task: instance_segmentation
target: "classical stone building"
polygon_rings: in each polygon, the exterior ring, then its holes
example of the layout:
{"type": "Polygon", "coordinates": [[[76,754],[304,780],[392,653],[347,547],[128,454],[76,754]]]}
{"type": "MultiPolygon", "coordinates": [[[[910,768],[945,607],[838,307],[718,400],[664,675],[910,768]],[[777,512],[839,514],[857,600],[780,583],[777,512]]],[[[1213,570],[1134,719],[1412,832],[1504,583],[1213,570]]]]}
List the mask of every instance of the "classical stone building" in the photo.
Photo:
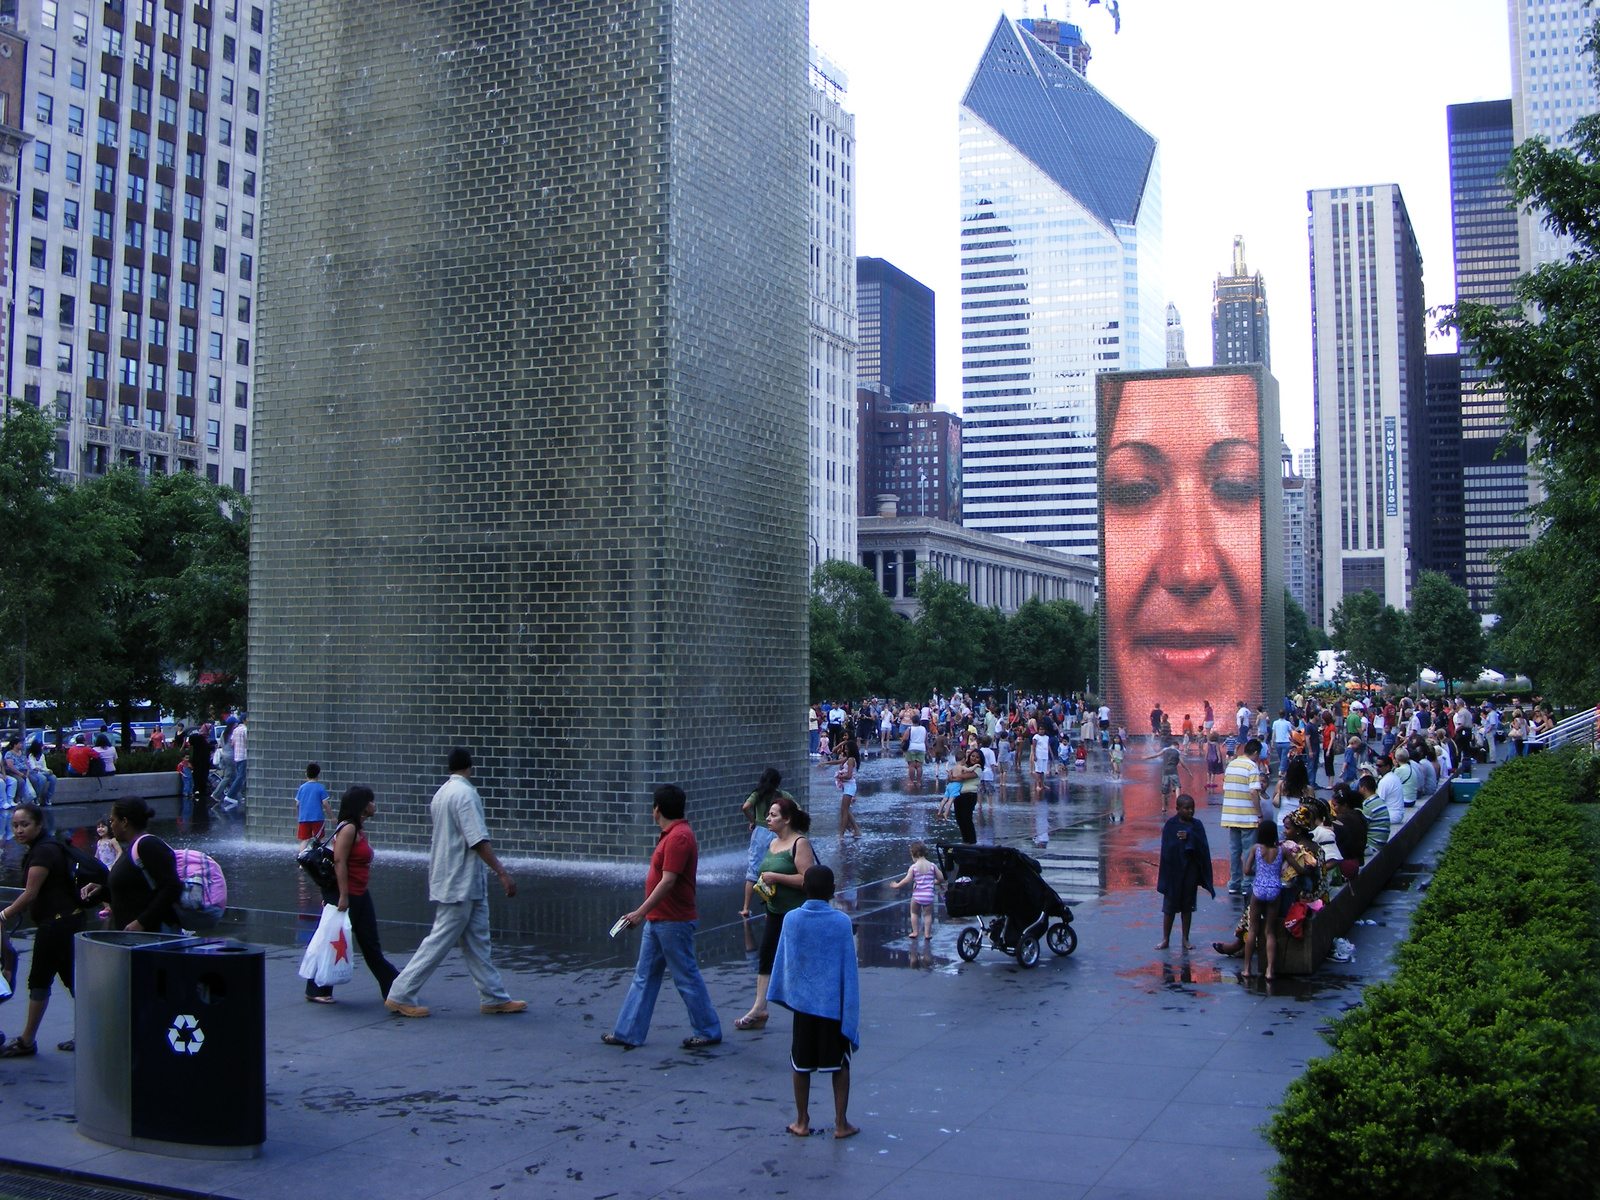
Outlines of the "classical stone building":
{"type": "Polygon", "coordinates": [[[524,0],[430,0],[364,5],[308,0],[274,34],[255,438],[251,667],[253,834],[289,836],[292,794],[305,761],[317,760],[333,793],[358,780],[377,788],[387,840],[424,841],[428,801],[454,743],[472,748],[496,844],[524,854],[637,857],[655,841],[648,793],[663,780],[684,786],[703,846],[743,839],[737,805],[769,762],[805,797],[806,609],[806,12],[796,0],[751,7],[735,0],[545,4],[524,0]]]}

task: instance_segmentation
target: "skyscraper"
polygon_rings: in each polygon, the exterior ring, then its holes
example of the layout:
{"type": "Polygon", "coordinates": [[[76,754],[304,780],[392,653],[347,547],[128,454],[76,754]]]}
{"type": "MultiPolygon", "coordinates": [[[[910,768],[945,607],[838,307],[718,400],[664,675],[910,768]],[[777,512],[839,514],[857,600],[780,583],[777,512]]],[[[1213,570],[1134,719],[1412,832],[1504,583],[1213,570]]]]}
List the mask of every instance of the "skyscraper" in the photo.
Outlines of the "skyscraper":
{"type": "Polygon", "coordinates": [[[1308,575],[1307,528],[1309,517],[1309,482],[1296,471],[1292,453],[1285,442],[1281,450],[1282,476],[1283,563],[1284,585],[1297,604],[1305,611],[1308,603],[1307,580],[1308,575]]]}
{"type": "MultiPolygon", "coordinates": [[[[805,788],[807,513],[808,217],[834,229],[807,201],[806,9],[798,0],[767,0],[756,21],[744,0],[623,0],[604,6],[468,0],[399,5],[302,0],[275,32],[267,238],[250,579],[252,785],[265,797],[291,794],[300,762],[316,759],[328,778],[367,780],[385,797],[385,835],[414,845],[428,840],[428,801],[451,745],[470,747],[496,847],[570,857],[633,857],[656,842],[645,799],[663,779],[706,796],[771,764],[805,788]],[[685,710],[719,731],[710,746],[685,710]]],[[[695,823],[702,846],[744,841],[746,825],[708,808],[695,823]]],[[[250,835],[283,838],[292,829],[282,805],[264,805],[250,835]]],[[[812,157],[836,188],[847,185],[835,162],[812,157]]]]}
{"type": "Polygon", "coordinates": [[[1165,367],[1165,295],[1162,277],[1160,178],[1158,143],[1045,44],[1004,17],[997,24],[960,105],[963,403],[963,513],[966,526],[1087,556],[1097,555],[1094,377],[1100,371],[1165,367]]]}
{"type": "Polygon", "coordinates": [[[854,237],[854,117],[842,107],[849,77],[812,46],[810,64],[808,157],[810,221],[810,331],[809,412],[810,431],[809,530],[813,565],[830,558],[856,562],[857,431],[856,427],[856,295],[854,237]]]}
{"type": "MultiPolygon", "coordinates": [[[[1514,106],[1510,100],[1452,105],[1447,109],[1454,263],[1457,300],[1509,307],[1522,260],[1518,207],[1501,177],[1513,148],[1514,106]]],[[[1470,346],[1464,346],[1456,375],[1460,397],[1459,452],[1464,508],[1464,583],[1474,608],[1483,613],[1492,607],[1495,571],[1491,560],[1496,552],[1527,543],[1529,487],[1525,445],[1520,438],[1510,438],[1503,395],[1489,383],[1488,372],[1478,367],[1470,346]]]]}
{"type": "Polygon", "coordinates": [[[1085,76],[1091,56],[1091,48],[1083,38],[1081,27],[1075,24],[1048,18],[1035,19],[1024,17],[1016,23],[1049,48],[1079,74],[1085,76]]]}
{"type": "Polygon", "coordinates": [[[26,130],[33,138],[22,154],[16,239],[14,357],[9,369],[8,390],[53,411],[61,422],[54,464],[68,479],[99,475],[117,464],[149,472],[195,471],[244,492],[251,486],[258,184],[264,138],[263,103],[269,46],[269,3],[240,0],[191,8],[142,0],[75,8],[48,0],[22,0],[14,7],[17,30],[28,38],[26,130]]]}
{"type": "Polygon", "coordinates": [[[896,404],[931,404],[935,402],[935,300],[933,290],[881,258],[861,257],[856,262],[858,330],[857,376],[858,386],[882,385],[896,404]]]}
{"type": "Polygon", "coordinates": [[[1410,581],[1410,433],[1415,423],[1413,407],[1424,404],[1426,346],[1421,257],[1399,186],[1393,184],[1313,190],[1308,195],[1311,272],[1319,533],[1324,619],[1345,596],[1369,589],[1397,608],[1406,606],[1410,581]]]}
{"type": "Polygon", "coordinates": [[[1414,560],[1416,571],[1431,570],[1445,575],[1460,587],[1467,587],[1466,528],[1462,460],[1463,454],[1462,417],[1464,405],[1462,356],[1456,353],[1427,354],[1425,417],[1420,433],[1420,452],[1415,456],[1420,468],[1414,472],[1413,496],[1415,541],[1414,560]]]}
{"type": "MultiPolygon", "coordinates": [[[[1599,98],[1592,73],[1593,57],[1580,51],[1595,17],[1595,8],[1570,0],[1508,0],[1512,65],[1512,114],[1514,142],[1518,144],[1531,137],[1544,137],[1557,147],[1569,146],[1573,122],[1596,111],[1599,98]]],[[[1570,240],[1557,237],[1546,228],[1537,212],[1519,217],[1522,270],[1530,271],[1540,264],[1563,259],[1572,250],[1570,240]]]]}
{"type": "Polygon", "coordinates": [[[1214,284],[1212,321],[1213,327],[1213,365],[1238,365],[1260,362],[1270,368],[1270,333],[1263,275],[1259,272],[1251,275],[1246,267],[1243,235],[1236,235],[1233,240],[1232,274],[1226,276],[1219,274],[1214,284]]]}
{"type": "Polygon", "coordinates": [[[904,404],[896,402],[880,384],[863,384],[858,390],[858,431],[860,450],[860,486],[857,499],[857,513],[865,518],[880,515],[879,495],[892,494],[898,499],[898,515],[925,517],[960,525],[962,521],[961,418],[957,414],[934,408],[928,403],[904,404]]]}
{"type": "Polygon", "coordinates": [[[1179,311],[1174,303],[1168,302],[1166,312],[1166,363],[1167,367],[1184,368],[1188,366],[1186,355],[1184,327],[1179,311]]]}

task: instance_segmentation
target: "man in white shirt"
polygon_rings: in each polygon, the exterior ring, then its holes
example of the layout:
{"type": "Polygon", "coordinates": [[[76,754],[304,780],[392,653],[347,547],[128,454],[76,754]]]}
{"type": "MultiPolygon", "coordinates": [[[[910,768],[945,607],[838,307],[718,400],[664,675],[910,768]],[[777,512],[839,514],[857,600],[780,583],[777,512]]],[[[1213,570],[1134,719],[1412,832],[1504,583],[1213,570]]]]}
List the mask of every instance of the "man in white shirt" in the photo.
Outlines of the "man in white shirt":
{"type": "Polygon", "coordinates": [[[390,988],[384,1007],[404,1017],[428,1017],[429,1009],[417,1004],[417,993],[453,947],[458,948],[479,991],[481,1013],[491,1015],[525,1012],[527,1002],[511,999],[490,956],[490,936],[485,866],[495,873],[508,898],[516,895],[515,881],[499,861],[488,839],[482,800],[470,779],[472,763],[469,751],[458,747],[449,752],[450,777],[436,792],[429,807],[433,826],[429,865],[429,898],[437,905],[433,927],[390,988]]]}
{"type": "Polygon", "coordinates": [[[1391,836],[1398,831],[1405,818],[1405,809],[1403,783],[1401,778],[1394,772],[1394,762],[1391,756],[1385,755],[1376,760],[1379,779],[1377,798],[1385,806],[1390,820],[1391,836]]]}
{"type": "Polygon", "coordinates": [[[1292,725],[1286,717],[1280,715],[1272,724],[1272,743],[1278,759],[1277,773],[1279,780],[1283,777],[1291,747],[1292,725]]]}
{"type": "Polygon", "coordinates": [[[920,791],[922,784],[923,770],[928,744],[928,731],[925,724],[910,724],[904,736],[904,742],[908,784],[915,791],[920,791]]]}
{"type": "Polygon", "coordinates": [[[241,712],[239,723],[233,727],[229,739],[234,761],[234,769],[232,777],[225,791],[225,798],[229,805],[236,805],[242,801],[245,792],[247,753],[247,715],[241,712]]]}

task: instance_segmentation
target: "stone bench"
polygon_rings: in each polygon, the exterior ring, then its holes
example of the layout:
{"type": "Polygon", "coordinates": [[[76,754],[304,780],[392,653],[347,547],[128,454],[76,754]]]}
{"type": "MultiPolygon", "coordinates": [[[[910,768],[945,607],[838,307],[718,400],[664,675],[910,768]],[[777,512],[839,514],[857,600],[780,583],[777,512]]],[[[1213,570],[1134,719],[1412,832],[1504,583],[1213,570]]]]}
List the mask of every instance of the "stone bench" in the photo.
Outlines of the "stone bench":
{"type": "Polygon", "coordinates": [[[1427,801],[1416,806],[1408,819],[1364,866],[1355,879],[1335,890],[1322,908],[1308,917],[1301,937],[1297,938],[1282,934],[1277,961],[1277,971],[1284,975],[1311,975],[1328,956],[1336,938],[1343,937],[1406,861],[1422,838],[1452,799],[1452,783],[1448,780],[1427,801]]]}
{"type": "Polygon", "coordinates": [[[173,820],[181,814],[182,778],[175,770],[154,772],[90,777],[65,776],[58,778],[51,806],[57,828],[74,828],[91,825],[108,814],[113,802],[120,799],[140,798],[151,806],[156,820],[173,820]]]}

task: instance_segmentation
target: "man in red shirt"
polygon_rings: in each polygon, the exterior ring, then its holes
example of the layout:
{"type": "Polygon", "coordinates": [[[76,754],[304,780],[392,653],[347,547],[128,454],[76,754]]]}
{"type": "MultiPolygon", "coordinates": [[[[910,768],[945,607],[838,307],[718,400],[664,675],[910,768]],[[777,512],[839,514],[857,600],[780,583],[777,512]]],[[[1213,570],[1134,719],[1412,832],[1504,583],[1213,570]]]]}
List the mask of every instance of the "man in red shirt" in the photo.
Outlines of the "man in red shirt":
{"type": "Polygon", "coordinates": [[[88,774],[90,759],[93,755],[93,751],[88,745],[83,735],[77,735],[69,745],[66,754],[67,765],[69,774],[83,776],[88,774]]]}
{"type": "Polygon", "coordinates": [[[686,796],[678,786],[664,783],[653,790],[653,817],[661,832],[650,863],[644,904],[621,919],[630,927],[644,926],[636,971],[613,1032],[601,1036],[605,1044],[632,1047],[644,1044],[665,970],[669,970],[688,1011],[693,1034],[681,1043],[687,1049],[697,1049],[721,1043],[721,1025],[695,958],[694,933],[696,927],[695,884],[698,851],[696,840],[685,818],[686,796]]]}

